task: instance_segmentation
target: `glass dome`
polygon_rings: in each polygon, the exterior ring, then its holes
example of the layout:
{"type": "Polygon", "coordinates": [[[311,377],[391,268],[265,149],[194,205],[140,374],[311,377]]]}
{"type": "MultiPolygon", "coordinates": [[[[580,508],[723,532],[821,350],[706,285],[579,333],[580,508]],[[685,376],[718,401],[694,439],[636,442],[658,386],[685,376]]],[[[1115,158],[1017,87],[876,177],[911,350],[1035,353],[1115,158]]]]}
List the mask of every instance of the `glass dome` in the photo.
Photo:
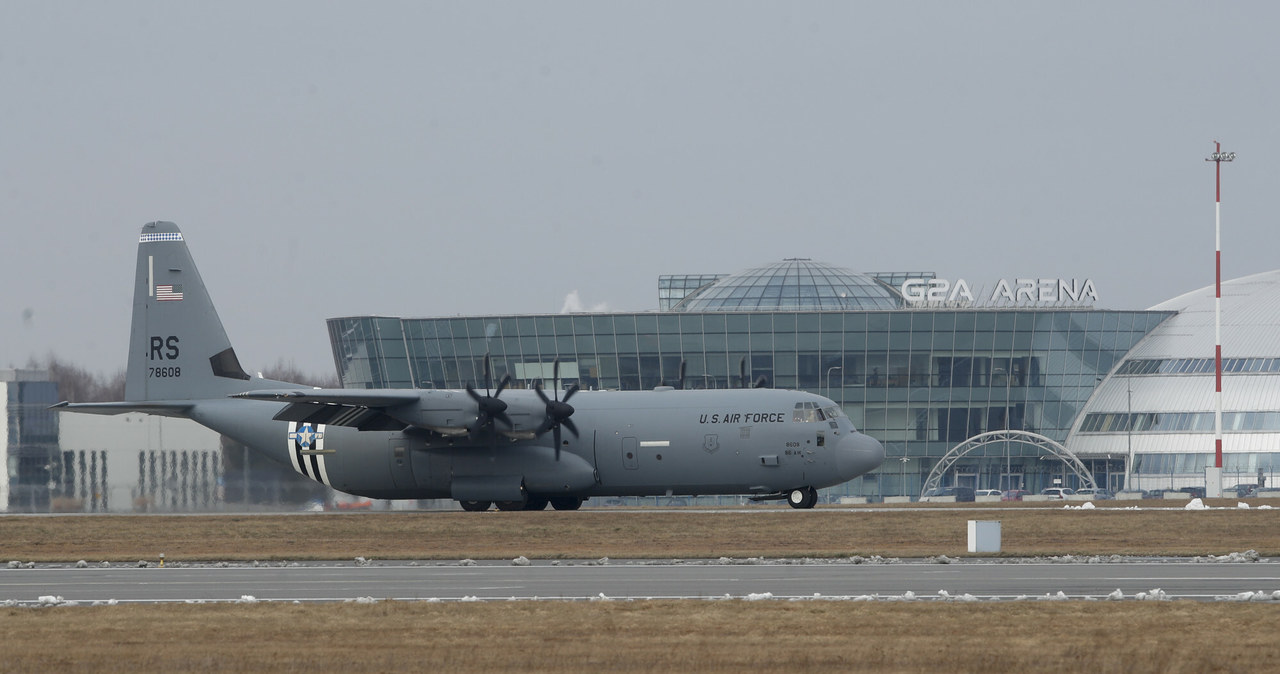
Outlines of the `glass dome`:
{"type": "Polygon", "coordinates": [[[902,306],[902,296],[895,290],[867,275],[804,258],[790,258],[781,262],[751,269],[725,277],[691,294],[674,307],[673,311],[696,312],[712,311],[825,310],[875,310],[896,309],[902,306]]]}

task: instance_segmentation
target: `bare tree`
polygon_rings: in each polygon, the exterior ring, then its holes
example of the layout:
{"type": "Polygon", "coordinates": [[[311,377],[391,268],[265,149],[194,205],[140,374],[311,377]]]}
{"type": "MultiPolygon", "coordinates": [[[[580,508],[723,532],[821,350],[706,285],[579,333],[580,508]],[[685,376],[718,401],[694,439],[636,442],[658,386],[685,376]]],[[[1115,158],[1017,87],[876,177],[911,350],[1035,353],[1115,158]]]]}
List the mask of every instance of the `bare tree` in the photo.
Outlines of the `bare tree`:
{"type": "MultiPolygon", "coordinates": [[[[27,368],[48,370],[50,380],[58,384],[59,397],[70,402],[98,402],[123,400],[125,393],[126,371],[122,369],[108,375],[96,374],[78,365],[60,359],[50,353],[41,361],[30,358],[27,368]]],[[[337,388],[341,386],[336,374],[318,374],[302,372],[292,361],[286,362],[282,357],[273,366],[263,370],[262,375],[269,379],[325,388],[337,388]]]]}
{"type": "Polygon", "coordinates": [[[50,379],[58,384],[59,396],[65,400],[72,402],[94,402],[122,400],[124,396],[125,370],[120,370],[110,375],[102,375],[93,373],[78,365],[61,360],[51,353],[46,356],[43,363],[32,362],[31,367],[48,370],[50,379]]]}
{"type": "Polygon", "coordinates": [[[336,373],[318,375],[301,371],[292,360],[287,362],[281,357],[275,364],[262,370],[262,376],[268,379],[324,388],[340,388],[341,385],[336,373]]]}

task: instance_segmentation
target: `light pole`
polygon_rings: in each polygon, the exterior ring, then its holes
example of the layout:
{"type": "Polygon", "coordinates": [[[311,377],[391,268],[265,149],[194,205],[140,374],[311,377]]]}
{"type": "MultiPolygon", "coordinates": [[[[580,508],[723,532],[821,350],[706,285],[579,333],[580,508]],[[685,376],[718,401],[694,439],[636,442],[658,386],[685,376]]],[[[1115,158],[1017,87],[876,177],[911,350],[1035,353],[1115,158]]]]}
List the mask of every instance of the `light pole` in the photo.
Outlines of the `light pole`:
{"type": "MultiPolygon", "coordinates": [[[[826,379],[827,397],[830,398],[831,388],[831,384],[830,379],[832,371],[838,369],[843,370],[843,366],[832,366],[827,369],[826,374],[826,379]]],[[[843,384],[842,387],[842,395],[840,403],[843,411],[844,400],[843,402],[843,384]]]]}
{"type": "MultiPolygon", "coordinates": [[[[1005,409],[1004,422],[1006,433],[1004,444],[1005,462],[1005,474],[1008,478],[1010,483],[1010,489],[1012,489],[1011,464],[1011,442],[1007,433],[1011,430],[1011,422],[1010,418],[1011,406],[1011,383],[1012,359],[1010,359],[1010,365],[1006,368],[997,367],[992,369],[992,378],[1002,373],[1006,381],[1005,409]]],[[[1003,490],[1003,478],[997,482],[1003,490]]]]}
{"type": "Polygon", "coordinates": [[[909,459],[905,455],[900,459],[901,465],[901,483],[902,495],[910,495],[906,485],[905,474],[906,465],[909,459]]]}
{"type": "Polygon", "coordinates": [[[1222,418],[1223,414],[1222,375],[1221,294],[1221,163],[1235,161],[1236,152],[1222,152],[1220,143],[1215,140],[1215,152],[1204,161],[1215,162],[1215,291],[1214,314],[1215,340],[1215,427],[1215,455],[1213,471],[1206,471],[1206,493],[1211,496],[1221,496],[1221,476],[1223,465],[1223,441],[1222,418]],[[1209,485],[1211,474],[1215,485],[1209,485]]]}
{"type": "Polygon", "coordinates": [[[1133,427],[1136,422],[1132,415],[1132,397],[1131,378],[1126,375],[1128,416],[1127,431],[1127,457],[1125,466],[1124,485],[1125,490],[1130,489],[1131,472],[1134,459],[1132,440],[1133,427]]]}
{"type": "Polygon", "coordinates": [[[1010,483],[1012,482],[1011,473],[1011,447],[1008,438],[1008,433],[1011,429],[1010,417],[1011,395],[1011,378],[1012,362],[1005,373],[1006,383],[1006,396],[1005,400],[1006,406],[1005,422],[1006,430],[1005,453],[1006,453],[1006,473],[1010,475],[1010,483]]]}

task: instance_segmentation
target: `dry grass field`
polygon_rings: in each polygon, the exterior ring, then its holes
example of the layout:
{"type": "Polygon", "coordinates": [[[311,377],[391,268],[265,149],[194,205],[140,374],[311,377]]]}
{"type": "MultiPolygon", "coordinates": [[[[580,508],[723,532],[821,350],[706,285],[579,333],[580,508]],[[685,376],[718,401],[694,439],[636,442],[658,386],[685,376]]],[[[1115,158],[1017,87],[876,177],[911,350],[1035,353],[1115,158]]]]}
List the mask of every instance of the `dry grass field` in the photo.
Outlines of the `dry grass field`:
{"type": "Polygon", "coordinates": [[[1280,641],[1275,640],[1276,606],[1253,604],[1204,604],[1189,602],[1025,602],[992,604],[803,602],[734,601],[438,604],[388,602],[371,605],[192,605],[0,610],[0,672],[90,671],[95,672],[344,672],[440,671],[444,672],[855,671],[922,672],[1256,672],[1273,671],[1280,660],[1280,641]]]}
{"type": "MultiPolygon", "coordinates": [[[[1250,603],[1031,601],[997,603],[780,601],[721,601],[285,604],[127,605],[103,607],[0,608],[0,671],[192,672],[583,671],[946,671],[1239,672],[1273,671],[1280,660],[1280,642],[1274,638],[1280,604],[1250,603]]],[[[1004,556],[1125,554],[1140,555],[1206,555],[1253,549],[1266,556],[1280,556],[1280,510],[1236,509],[1232,500],[1224,510],[1127,510],[1118,505],[1067,511],[1061,507],[828,509],[752,508],[750,512],[680,510],[463,513],[459,512],[190,516],[0,516],[0,560],[60,562],[156,560],[162,551],[170,562],[221,560],[396,559],[529,558],[776,557],[874,555],[909,557],[966,555],[968,519],[1001,520],[1004,556]]]]}
{"type": "Polygon", "coordinates": [[[1003,556],[1092,555],[1106,554],[1196,556],[1254,549],[1265,556],[1280,556],[1280,510],[1240,509],[1201,510],[1128,510],[1118,506],[1071,511],[1058,507],[981,509],[966,508],[820,509],[809,511],[760,507],[752,512],[656,509],[643,511],[587,510],[576,512],[411,512],[342,514],[182,516],[0,516],[0,562],[11,560],[48,562],[153,560],[162,552],[169,561],[350,559],[356,556],[380,559],[510,559],[521,555],[532,559],[782,557],[876,555],[900,557],[965,556],[968,519],[1001,520],[1003,556]]]}

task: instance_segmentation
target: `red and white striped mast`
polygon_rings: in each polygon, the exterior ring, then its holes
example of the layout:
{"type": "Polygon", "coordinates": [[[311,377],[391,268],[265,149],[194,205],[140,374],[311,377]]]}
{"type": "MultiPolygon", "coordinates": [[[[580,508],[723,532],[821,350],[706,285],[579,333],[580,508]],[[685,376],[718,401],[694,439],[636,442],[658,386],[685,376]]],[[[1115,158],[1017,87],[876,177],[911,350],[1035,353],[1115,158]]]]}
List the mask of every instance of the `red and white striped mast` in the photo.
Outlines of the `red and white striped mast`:
{"type": "Polygon", "coordinates": [[[1215,467],[1219,469],[1223,468],[1223,451],[1222,418],[1223,414],[1222,381],[1221,312],[1221,163],[1234,161],[1236,153],[1232,152],[1222,153],[1220,142],[1215,141],[1215,153],[1205,160],[1215,162],[1216,185],[1215,210],[1215,421],[1215,467]]]}

